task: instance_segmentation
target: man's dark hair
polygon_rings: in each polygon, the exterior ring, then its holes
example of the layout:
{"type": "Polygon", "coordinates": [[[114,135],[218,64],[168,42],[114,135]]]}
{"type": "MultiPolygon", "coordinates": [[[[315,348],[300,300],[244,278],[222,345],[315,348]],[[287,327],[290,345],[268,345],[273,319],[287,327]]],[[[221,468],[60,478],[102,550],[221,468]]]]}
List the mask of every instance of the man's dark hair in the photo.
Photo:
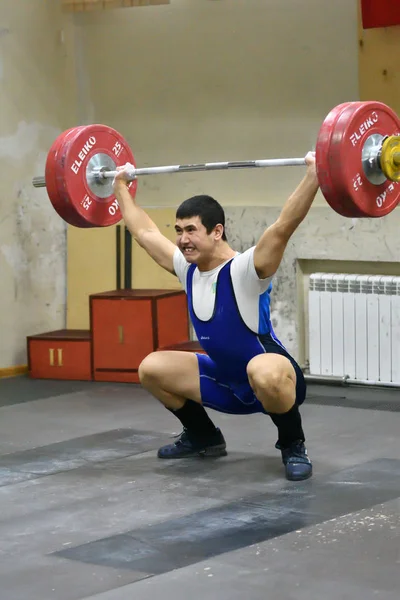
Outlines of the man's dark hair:
{"type": "Polygon", "coordinates": [[[206,229],[209,235],[217,224],[222,224],[224,228],[222,236],[222,240],[226,241],[227,240],[225,232],[225,215],[222,207],[213,197],[206,195],[196,195],[182,202],[178,208],[176,214],[176,219],[188,219],[192,217],[198,216],[206,229]]]}

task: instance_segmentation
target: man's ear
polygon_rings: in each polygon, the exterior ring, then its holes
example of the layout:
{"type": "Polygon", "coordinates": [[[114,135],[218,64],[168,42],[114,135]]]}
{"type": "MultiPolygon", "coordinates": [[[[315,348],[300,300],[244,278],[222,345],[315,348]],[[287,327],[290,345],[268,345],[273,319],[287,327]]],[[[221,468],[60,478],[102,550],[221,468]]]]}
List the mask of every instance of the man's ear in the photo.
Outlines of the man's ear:
{"type": "Polygon", "coordinates": [[[219,224],[215,226],[214,231],[214,236],[216,240],[218,240],[222,238],[224,232],[224,228],[222,224],[219,224]]]}

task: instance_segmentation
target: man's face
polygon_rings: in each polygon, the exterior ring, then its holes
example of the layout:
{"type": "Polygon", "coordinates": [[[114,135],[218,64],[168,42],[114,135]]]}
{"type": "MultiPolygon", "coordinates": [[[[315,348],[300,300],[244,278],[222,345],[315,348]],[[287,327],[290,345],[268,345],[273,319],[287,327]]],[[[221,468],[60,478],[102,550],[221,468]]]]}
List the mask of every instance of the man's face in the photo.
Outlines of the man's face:
{"type": "Polygon", "coordinates": [[[212,255],[216,238],[216,233],[215,228],[209,235],[199,216],[195,216],[187,219],[177,219],[175,226],[177,237],[176,243],[179,248],[188,262],[198,264],[212,255]]]}

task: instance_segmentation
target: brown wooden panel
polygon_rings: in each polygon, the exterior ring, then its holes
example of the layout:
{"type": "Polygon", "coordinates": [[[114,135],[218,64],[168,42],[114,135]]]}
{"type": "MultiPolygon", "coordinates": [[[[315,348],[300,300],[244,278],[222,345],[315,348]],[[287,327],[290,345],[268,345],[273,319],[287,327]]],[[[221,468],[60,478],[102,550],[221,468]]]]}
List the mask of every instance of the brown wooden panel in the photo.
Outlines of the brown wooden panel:
{"type": "Polygon", "coordinates": [[[400,51],[400,26],[372,29],[362,29],[361,8],[359,2],[358,9],[359,60],[359,81],[360,99],[381,101],[391,107],[396,113],[400,115],[400,80],[398,73],[397,57],[400,51]]]}

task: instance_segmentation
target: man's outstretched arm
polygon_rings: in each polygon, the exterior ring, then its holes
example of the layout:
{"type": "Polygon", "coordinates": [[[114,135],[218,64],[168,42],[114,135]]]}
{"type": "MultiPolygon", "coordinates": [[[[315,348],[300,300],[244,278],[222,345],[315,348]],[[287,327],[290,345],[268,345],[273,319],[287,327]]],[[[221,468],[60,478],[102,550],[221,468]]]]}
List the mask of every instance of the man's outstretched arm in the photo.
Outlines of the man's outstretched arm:
{"type": "Polygon", "coordinates": [[[170,273],[175,274],[173,264],[173,257],[176,249],[176,245],[162,234],[157,226],[143,209],[139,206],[131,195],[127,186],[129,168],[119,167],[119,172],[115,178],[113,186],[116,197],[118,201],[122,216],[127,227],[133,237],[137,242],[155,261],[159,265],[170,273]]]}
{"type": "Polygon", "coordinates": [[[292,235],[307,215],[319,188],[315,164],[315,153],[309,152],[306,157],[307,171],[303,179],[284,205],[280,215],[275,223],[268,227],[259,240],[254,251],[254,265],[259,278],[262,279],[273,275],[278,269],[288,242],[292,235]]]}

